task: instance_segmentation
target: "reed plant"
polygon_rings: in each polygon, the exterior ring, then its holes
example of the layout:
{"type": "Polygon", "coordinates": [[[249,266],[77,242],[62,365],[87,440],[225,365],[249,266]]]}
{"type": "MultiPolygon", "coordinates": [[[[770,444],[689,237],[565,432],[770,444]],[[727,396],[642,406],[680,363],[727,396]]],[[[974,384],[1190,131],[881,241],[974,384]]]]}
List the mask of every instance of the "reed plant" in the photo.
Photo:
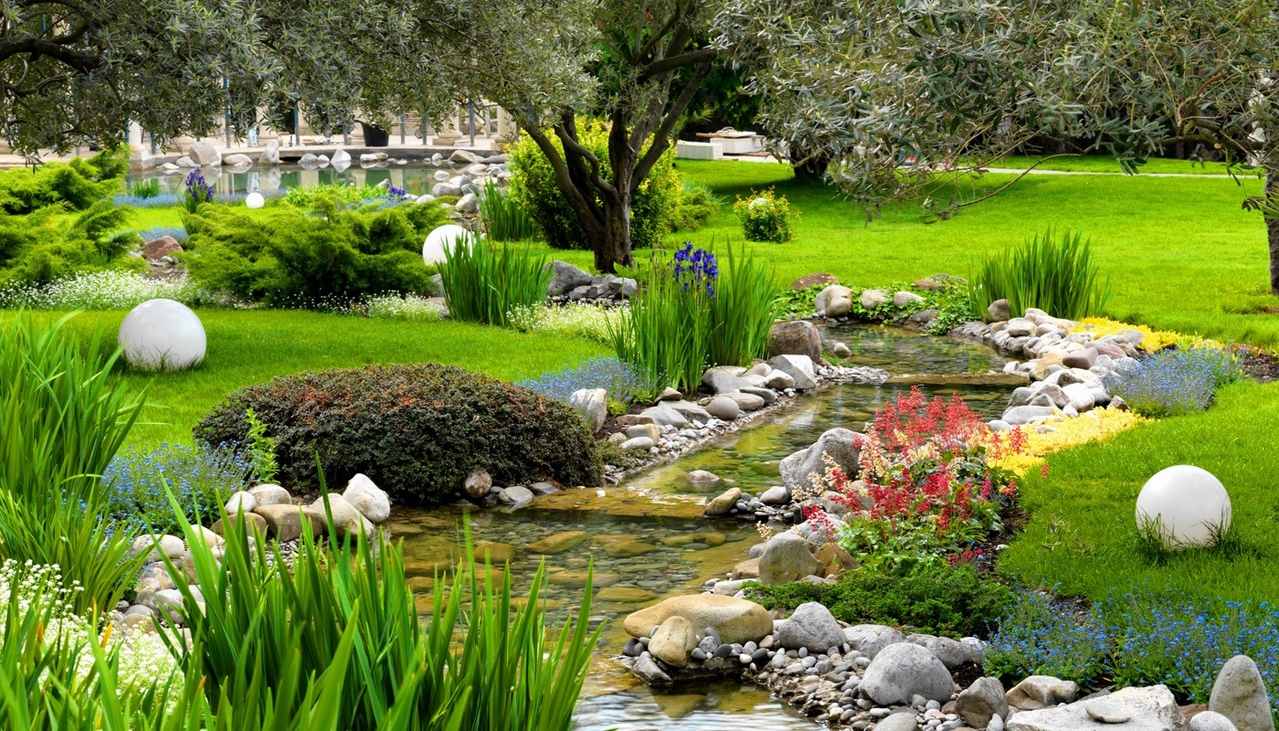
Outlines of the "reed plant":
{"type": "Polygon", "coordinates": [[[1013,316],[1019,316],[1032,307],[1041,309],[1056,317],[1076,319],[1102,313],[1109,299],[1111,291],[1108,279],[1102,278],[1089,241],[1085,240],[1081,233],[1067,230],[1059,233],[1050,229],[1029,238],[1020,246],[986,258],[975,276],[971,277],[968,296],[971,314],[979,318],[985,316],[987,306],[997,299],[1007,299],[1013,316]]]}
{"type": "Polygon", "coordinates": [[[537,224],[529,213],[515,198],[489,180],[485,185],[479,199],[479,215],[488,237],[495,241],[515,241],[533,239],[538,235],[537,224]]]}
{"type": "Polygon", "coordinates": [[[535,255],[517,245],[492,243],[467,236],[450,249],[446,248],[445,262],[439,267],[451,318],[509,327],[511,313],[515,308],[535,305],[545,300],[552,272],[547,268],[545,255],[535,255]]]}
{"type": "Polygon", "coordinates": [[[727,266],[721,271],[717,257],[686,242],[669,264],[654,258],[629,308],[616,323],[610,322],[610,336],[618,358],[634,367],[647,381],[691,392],[697,389],[705,368],[714,365],[747,365],[753,358],[763,355],[777,305],[779,290],[769,269],[744,251],[736,252],[728,246],[727,266]]]}

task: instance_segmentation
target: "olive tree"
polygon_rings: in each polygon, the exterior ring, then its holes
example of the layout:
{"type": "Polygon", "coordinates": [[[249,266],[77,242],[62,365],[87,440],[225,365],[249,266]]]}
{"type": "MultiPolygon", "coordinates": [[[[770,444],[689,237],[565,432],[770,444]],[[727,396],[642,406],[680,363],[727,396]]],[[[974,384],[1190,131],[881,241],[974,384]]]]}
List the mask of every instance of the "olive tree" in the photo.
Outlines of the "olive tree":
{"type": "Polygon", "coordinates": [[[1243,204],[1264,213],[1269,240],[1272,290],[1279,294],[1279,42],[1279,12],[1272,2],[1256,0],[1167,0],[1156,3],[1127,0],[1040,0],[993,2],[977,0],[730,0],[714,22],[716,45],[751,70],[747,89],[762,99],[761,119],[787,143],[831,160],[828,175],[869,210],[892,195],[921,195],[927,210],[941,217],[991,196],[989,192],[937,200],[934,192],[956,190],[937,183],[965,180],[990,161],[1043,137],[1083,141],[1083,149],[1113,152],[1126,172],[1137,172],[1144,160],[1171,147],[1189,148],[1204,157],[1258,165],[1266,181],[1265,196],[1246,198],[1243,204]]]}
{"type": "Polygon", "coordinates": [[[414,14],[421,25],[418,36],[426,45],[424,66],[451,84],[461,96],[490,100],[506,109],[543,152],[593,249],[596,267],[603,272],[631,261],[631,196],[672,143],[673,135],[719,52],[707,43],[707,31],[719,3],[706,0],[651,0],[641,3],[624,0],[419,0],[414,14]],[[602,117],[609,123],[608,160],[603,160],[581,143],[580,131],[584,117],[602,117]]]}

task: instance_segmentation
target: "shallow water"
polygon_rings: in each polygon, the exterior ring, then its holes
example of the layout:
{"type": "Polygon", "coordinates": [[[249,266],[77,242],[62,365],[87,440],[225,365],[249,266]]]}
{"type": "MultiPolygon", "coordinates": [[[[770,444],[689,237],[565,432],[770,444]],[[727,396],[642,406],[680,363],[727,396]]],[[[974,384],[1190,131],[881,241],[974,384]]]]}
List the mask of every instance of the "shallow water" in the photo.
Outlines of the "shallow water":
{"type": "MultiPolygon", "coordinates": [[[[473,537],[499,565],[508,556],[514,590],[523,593],[539,563],[545,560],[549,582],[544,590],[551,621],[558,624],[574,609],[591,562],[598,591],[591,620],[608,622],[576,715],[577,729],[692,729],[696,730],[741,729],[745,723],[768,729],[811,729],[817,726],[753,687],[721,682],[657,695],[641,685],[612,659],[627,638],[620,627],[623,616],[666,596],[698,591],[707,579],[725,574],[759,538],[752,526],[735,521],[709,521],[700,516],[704,495],[726,489],[723,483],[701,490],[684,477],[692,469],[708,469],[750,492],[778,483],[777,461],[814,441],[825,430],[839,425],[860,431],[878,406],[910,386],[836,386],[797,400],[762,424],[725,437],[669,465],[655,467],[599,495],[593,490],[572,490],[538,499],[533,508],[510,514],[457,507],[432,512],[397,510],[390,530],[404,539],[407,566],[423,612],[429,609],[428,591],[434,571],[451,565],[457,553],[459,527],[463,514],[469,514],[473,537]],[[573,546],[553,554],[535,554],[529,546],[555,537],[573,546]]],[[[976,373],[1000,370],[1004,361],[983,346],[886,327],[843,327],[829,334],[848,343],[854,352],[853,364],[879,366],[894,375],[976,373]]],[[[1009,386],[922,386],[929,393],[957,393],[983,415],[996,415],[1007,401],[1009,386]]]]}
{"type": "MultiPolygon", "coordinates": [[[[285,192],[289,189],[336,183],[359,185],[376,185],[384,181],[415,195],[428,194],[435,182],[433,175],[439,168],[419,160],[407,164],[362,168],[358,163],[340,172],[331,167],[308,169],[289,164],[267,167],[254,167],[244,171],[233,171],[227,168],[202,168],[201,172],[219,195],[232,195],[258,191],[267,195],[285,192]]],[[[185,169],[169,174],[157,169],[130,173],[128,180],[129,185],[146,180],[158,180],[163,193],[176,194],[183,189],[184,181],[189,171],[185,169]]],[[[459,172],[450,168],[450,175],[459,172]]]]}

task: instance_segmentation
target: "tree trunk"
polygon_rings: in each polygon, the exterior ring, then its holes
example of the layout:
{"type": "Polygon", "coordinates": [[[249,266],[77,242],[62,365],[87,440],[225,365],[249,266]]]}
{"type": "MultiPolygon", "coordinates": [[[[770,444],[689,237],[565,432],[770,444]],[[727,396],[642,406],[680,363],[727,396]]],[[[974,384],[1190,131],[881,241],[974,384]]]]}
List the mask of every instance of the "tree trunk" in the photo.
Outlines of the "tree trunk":
{"type": "Polygon", "coordinates": [[[821,154],[815,154],[806,156],[802,154],[798,156],[791,154],[792,166],[796,180],[808,182],[824,182],[827,169],[831,161],[831,157],[821,154]]]}
{"type": "Polygon", "coordinates": [[[630,199],[629,192],[618,202],[605,202],[606,223],[598,240],[593,242],[595,268],[601,272],[614,274],[616,265],[629,265],[631,261],[630,199]]]}
{"type": "Polygon", "coordinates": [[[1267,171],[1266,195],[1267,211],[1266,219],[1270,267],[1270,284],[1272,293],[1279,296],[1279,209],[1279,185],[1279,168],[1272,168],[1267,171]]]}

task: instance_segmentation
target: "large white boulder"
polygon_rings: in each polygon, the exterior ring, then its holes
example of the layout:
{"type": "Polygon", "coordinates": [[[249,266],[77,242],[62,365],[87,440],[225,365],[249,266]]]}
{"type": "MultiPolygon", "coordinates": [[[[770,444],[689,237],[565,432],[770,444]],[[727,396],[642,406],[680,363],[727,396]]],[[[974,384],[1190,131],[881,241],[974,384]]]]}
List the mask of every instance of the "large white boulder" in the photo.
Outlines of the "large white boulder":
{"type": "Polygon", "coordinates": [[[1136,518],[1138,529],[1159,539],[1167,549],[1174,550],[1211,545],[1227,532],[1231,524],[1232,510],[1229,495],[1220,481],[1208,471],[1192,465],[1176,465],[1160,471],[1150,478],[1141,489],[1136,502],[1136,518]]]}
{"type": "Polygon", "coordinates": [[[375,484],[372,480],[362,473],[357,473],[349,481],[341,496],[373,524],[381,523],[389,518],[391,507],[389,495],[375,484]]]}
{"type": "Polygon", "coordinates": [[[450,252],[461,242],[468,244],[474,240],[474,235],[463,227],[453,224],[447,224],[436,228],[427,237],[423,246],[422,255],[425,263],[429,265],[436,265],[444,263],[446,259],[446,252],[450,252]]]}
{"type": "Polygon", "coordinates": [[[146,301],[134,308],[124,319],[119,330],[118,341],[127,362],[133,367],[146,370],[181,370],[200,364],[206,355],[207,341],[204,329],[198,317],[190,308],[174,300],[161,298],[146,301]]]}

